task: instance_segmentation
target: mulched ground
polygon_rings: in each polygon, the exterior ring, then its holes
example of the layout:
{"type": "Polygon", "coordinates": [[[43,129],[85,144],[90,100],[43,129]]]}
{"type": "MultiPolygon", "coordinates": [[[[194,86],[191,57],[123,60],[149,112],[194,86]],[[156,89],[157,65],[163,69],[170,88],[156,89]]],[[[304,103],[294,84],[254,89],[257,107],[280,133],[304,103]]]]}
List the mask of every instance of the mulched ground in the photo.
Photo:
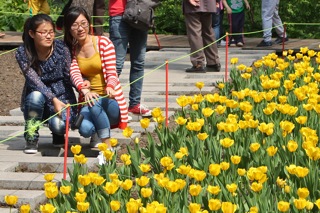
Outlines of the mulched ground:
{"type": "Polygon", "coordinates": [[[15,51],[11,52],[5,51],[0,51],[0,94],[0,116],[9,115],[9,111],[16,108],[20,107],[21,92],[23,88],[24,82],[24,78],[17,63],[15,59],[15,51]]]}

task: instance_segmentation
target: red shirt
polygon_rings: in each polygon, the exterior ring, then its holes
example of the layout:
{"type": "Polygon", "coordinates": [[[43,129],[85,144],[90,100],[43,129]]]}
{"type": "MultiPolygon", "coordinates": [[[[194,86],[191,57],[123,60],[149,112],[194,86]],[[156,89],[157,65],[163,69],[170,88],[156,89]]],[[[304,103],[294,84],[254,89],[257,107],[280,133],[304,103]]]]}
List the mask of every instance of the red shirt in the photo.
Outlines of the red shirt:
{"type": "Polygon", "coordinates": [[[127,1],[128,0],[110,0],[109,3],[109,16],[122,16],[124,12],[127,1]]]}

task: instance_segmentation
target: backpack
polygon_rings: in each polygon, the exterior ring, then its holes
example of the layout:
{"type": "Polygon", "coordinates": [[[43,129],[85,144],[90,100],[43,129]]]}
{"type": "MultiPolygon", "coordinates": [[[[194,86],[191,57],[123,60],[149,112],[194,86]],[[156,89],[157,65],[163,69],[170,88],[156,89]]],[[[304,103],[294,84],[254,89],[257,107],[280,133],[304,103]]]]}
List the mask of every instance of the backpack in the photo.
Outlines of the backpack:
{"type": "Polygon", "coordinates": [[[154,11],[154,7],[158,5],[158,0],[128,0],[126,6],[123,16],[123,20],[131,26],[137,29],[141,30],[146,31],[151,28],[154,28],[154,17],[155,19],[154,11]]]}

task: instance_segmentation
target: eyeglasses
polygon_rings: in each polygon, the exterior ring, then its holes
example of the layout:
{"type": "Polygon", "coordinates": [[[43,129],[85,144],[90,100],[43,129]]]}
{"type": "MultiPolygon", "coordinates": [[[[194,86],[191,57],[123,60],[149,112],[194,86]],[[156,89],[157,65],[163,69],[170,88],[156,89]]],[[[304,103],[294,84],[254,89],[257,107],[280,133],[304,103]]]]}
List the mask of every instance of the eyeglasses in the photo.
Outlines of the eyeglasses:
{"type": "Polygon", "coordinates": [[[47,37],[50,33],[50,36],[53,36],[54,35],[54,31],[52,29],[51,31],[47,31],[43,32],[39,31],[35,31],[35,32],[40,33],[38,34],[42,37],[47,37]]]}
{"type": "Polygon", "coordinates": [[[78,30],[80,26],[83,28],[84,28],[88,27],[89,23],[87,22],[81,22],[80,24],[75,22],[75,24],[74,22],[71,26],[71,30],[78,30]]]}

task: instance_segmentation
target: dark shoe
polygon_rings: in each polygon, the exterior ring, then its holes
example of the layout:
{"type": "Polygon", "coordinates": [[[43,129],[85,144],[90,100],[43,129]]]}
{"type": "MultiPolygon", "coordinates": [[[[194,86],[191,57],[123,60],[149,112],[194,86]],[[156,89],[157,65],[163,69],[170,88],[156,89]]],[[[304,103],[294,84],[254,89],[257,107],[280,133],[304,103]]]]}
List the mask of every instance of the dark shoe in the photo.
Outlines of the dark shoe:
{"type": "Polygon", "coordinates": [[[29,154],[36,154],[38,150],[37,151],[38,147],[38,141],[26,141],[26,145],[24,151],[24,153],[29,154]]]}
{"type": "Polygon", "coordinates": [[[239,41],[241,42],[237,42],[236,46],[239,47],[243,47],[244,43],[243,45],[243,42],[239,41]]]}
{"type": "Polygon", "coordinates": [[[221,64],[219,62],[218,64],[210,65],[206,65],[205,71],[206,70],[208,72],[219,72],[221,68],[221,64]]]}
{"type": "Polygon", "coordinates": [[[272,42],[270,41],[266,42],[263,40],[256,46],[259,47],[268,47],[272,46],[272,42]]]}
{"type": "Polygon", "coordinates": [[[54,147],[59,148],[64,147],[65,141],[64,135],[59,135],[52,133],[52,143],[54,147]]]}
{"type": "Polygon", "coordinates": [[[205,73],[206,72],[202,65],[199,65],[195,66],[190,67],[192,68],[188,68],[184,71],[188,72],[193,73],[205,73]]]}
{"type": "Polygon", "coordinates": [[[273,42],[276,44],[280,44],[284,41],[285,42],[289,40],[288,37],[287,37],[283,39],[283,37],[277,37],[277,39],[273,42]]]}

